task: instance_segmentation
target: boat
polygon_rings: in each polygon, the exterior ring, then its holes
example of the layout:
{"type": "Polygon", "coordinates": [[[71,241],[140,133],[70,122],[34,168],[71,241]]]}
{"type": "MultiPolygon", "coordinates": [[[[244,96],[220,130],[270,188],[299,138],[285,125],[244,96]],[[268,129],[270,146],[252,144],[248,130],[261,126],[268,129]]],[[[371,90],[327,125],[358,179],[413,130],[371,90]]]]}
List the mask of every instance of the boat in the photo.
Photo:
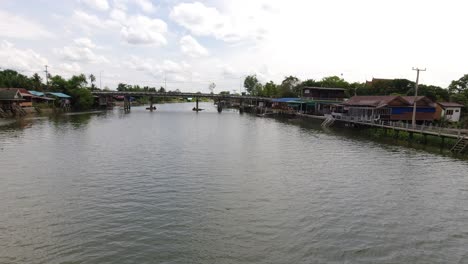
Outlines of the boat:
{"type": "Polygon", "coordinates": [[[201,111],[205,109],[198,108],[198,109],[194,107],[192,110],[194,111],[198,111],[196,112],[201,111]]]}

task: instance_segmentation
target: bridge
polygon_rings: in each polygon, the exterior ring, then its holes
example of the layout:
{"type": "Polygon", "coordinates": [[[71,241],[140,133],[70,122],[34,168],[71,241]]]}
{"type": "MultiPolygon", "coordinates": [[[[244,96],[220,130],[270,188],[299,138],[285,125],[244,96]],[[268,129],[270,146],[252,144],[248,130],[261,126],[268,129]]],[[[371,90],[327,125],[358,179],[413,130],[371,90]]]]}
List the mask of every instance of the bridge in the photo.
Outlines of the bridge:
{"type": "Polygon", "coordinates": [[[199,104],[199,98],[208,98],[213,99],[218,102],[218,112],[222,112],[222,107],[220,103],[223,100],[238,100],[239,102],[240,108],[243,108],[243,101],[250,101],[250,105],[254,102],[258,105],[258,102],[268,102],[272,100],[272,98],[255,96],[243,95],[219,94],[194,93],[176,92],[158,92],[142,91],[138,92],[126,91],[93,91],[92,94],[100,97],[100,105],[107,105],[109,102],[109,98],[113,98],[115,96],[124,96],[124,110],[129,111],[131,108],[130,97],[149,97],[150,103],[149,111],[154,111],[153,104],[153,98],[165,98],[169,97],[186,98],[195,98],[196,104],[194,111],[201,111],[198,106],[199,104]]]}

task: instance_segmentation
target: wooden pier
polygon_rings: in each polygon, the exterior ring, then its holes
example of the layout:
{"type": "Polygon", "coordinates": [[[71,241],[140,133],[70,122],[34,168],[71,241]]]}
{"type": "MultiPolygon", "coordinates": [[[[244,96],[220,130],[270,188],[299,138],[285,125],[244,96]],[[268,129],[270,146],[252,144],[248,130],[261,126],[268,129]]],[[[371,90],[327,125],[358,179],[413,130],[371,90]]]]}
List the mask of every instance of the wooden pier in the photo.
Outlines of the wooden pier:
{"type": "Polygon", "coordinates": [[[322,126],[330,126],[337,122],[342,122],[345,126],[356,127],[362,127],[379,128],[396,131],[396,133],[401,131],[409,133],[409,138],[412,139],[414,134],[419,134],[423,136],[426,143],[427,141],[427,136],[432,136],[441,138],[443,147],[445,138],[455,139],[456,143],[450,148],[451,152],[459,154],[468,149],[468,130],[446,128],[432,125],[416,125],[414,126],[408,123],[391,121],[380,121],[372,122],[353,119],[352,117],[342,116],[335,118],[329,116],[323,121],[322,126]]]}

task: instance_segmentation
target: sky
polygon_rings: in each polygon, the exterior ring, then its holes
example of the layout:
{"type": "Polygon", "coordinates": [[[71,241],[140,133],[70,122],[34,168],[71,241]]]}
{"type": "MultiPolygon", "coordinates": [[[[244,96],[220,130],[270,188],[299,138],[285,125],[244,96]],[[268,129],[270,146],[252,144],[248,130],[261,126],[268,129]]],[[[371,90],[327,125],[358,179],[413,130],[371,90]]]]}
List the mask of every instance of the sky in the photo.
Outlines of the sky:
{"type": "Polygon", "coordinates": [[[216,0],[201,1],[153,0],[0,0],[0,69],[16,69],[27,76],[37,72],[45,77],[45,64],[52,75],[58,74],[67,77],[78,74],[96,75],[98,87],[115,89],[118,83],[123,83],[193,92],[208,92],[209,83],[216,83],[215,92],[243,90],[242,83],[246,75],[256,74],[262,82],[272,80],[278,83],[286,76],[293,75],[303,80],[310,79],[318,80],[327,76],[338,75],[351,82],[362,82],[376,78],[404,78],[415,81],[416,74],[412,67],[428,68],[420,77],[420,82],[445,87],[468,72],[468,35],[466,29],[468,22],[468,1],[462,0],[308,0],[216,0]]]}

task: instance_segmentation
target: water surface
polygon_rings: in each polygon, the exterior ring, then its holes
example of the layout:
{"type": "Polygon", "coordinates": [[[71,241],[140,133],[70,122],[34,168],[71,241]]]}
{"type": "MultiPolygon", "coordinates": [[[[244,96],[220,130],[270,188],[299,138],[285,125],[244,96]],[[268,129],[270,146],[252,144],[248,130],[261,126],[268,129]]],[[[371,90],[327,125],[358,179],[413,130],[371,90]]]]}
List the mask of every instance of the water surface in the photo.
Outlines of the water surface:
{"type": "Polygon", "coordinates": [[[468,162],[412,149],[342,136],[322,131],[316,126],[256,117],[226,110],[220,115],[209,102],[200,107],[208,109],[197,114],[191,111],[193,104],[160,104],[156,112],[150,113],[142,107],[134,107],[128,115],[118,109],[102,114],[78,115],[22,121],[0,127],[0,263],[468,263],[468,162]]]}

